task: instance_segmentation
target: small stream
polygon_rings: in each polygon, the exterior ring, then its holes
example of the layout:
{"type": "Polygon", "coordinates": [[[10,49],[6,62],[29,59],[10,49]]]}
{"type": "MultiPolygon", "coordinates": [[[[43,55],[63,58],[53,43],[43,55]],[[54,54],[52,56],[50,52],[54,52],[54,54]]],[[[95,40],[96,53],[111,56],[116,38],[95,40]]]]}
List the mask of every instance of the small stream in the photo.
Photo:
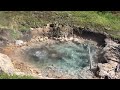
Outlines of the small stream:
{"type": "Polygon", "coordinates": [[[76,44],[72,42],[67,42],[65,43],[61,43],[50,45],[43,46],[38,48],[34,48],[30,49],[29,53],[27,54],[29,54],[31,59],[29,60],[36,65],[37,65],[38,69],[39,67],[41,71],[43,76],[54,78],[79,78],[79,72],[85,67],[89,66],[89,59],[90,59],[88,46],[89,44],[90,50],[90,54],[93,60],[94,55],[96,54],[96,50],[97,50],[95,46],[88,43],[80,44],[76,44]]]}

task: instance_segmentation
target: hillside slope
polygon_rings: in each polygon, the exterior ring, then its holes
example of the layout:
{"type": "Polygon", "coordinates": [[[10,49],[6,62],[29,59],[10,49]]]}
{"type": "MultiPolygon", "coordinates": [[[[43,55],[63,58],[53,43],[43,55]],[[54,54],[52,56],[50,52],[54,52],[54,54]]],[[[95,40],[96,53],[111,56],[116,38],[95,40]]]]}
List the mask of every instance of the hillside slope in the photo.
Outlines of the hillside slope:
{"type": "Polygon", "coordinates": [[[16,35],[15,30],[29,30],[30,27],[39,27],[47,24],[48,23],[57,23],[73,25],[77,25],[81,27],[85,27],[90,29],[93,30],[102,31],[106,32],[110,34],[114,37],[116,38],[120,38],[120,14],[118,10],[118,12],[106,11],[101,12],[95,11],[0,11],[0,28],[5,28],[14,30],[14,35],[15,33],[16,35]]]}

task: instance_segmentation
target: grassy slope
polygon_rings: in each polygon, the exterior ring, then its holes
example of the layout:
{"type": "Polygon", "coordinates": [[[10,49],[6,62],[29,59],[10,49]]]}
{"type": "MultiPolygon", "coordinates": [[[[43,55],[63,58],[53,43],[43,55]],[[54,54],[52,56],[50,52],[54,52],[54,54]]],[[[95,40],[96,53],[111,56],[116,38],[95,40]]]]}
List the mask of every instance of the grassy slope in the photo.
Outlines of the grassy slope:
{"type": "Polygon", "coordinates": [[[31,27],[37,27],[41,26],[50,22],[55,22],[59,23],[68,24],[73,25],[71,24],[78,25],[84,27],[88,27],[94,30],[104,31],[109,33],[113,35],[112,36],[120,38],[120,14],[116,15],[108,12],[104,13],[95,11],[40,11],[42,12],[34,11],[0,11],[0,27],[5,28],[13,29],[16,30],[20,29],[22,30],[26,30],[30,28],[31,27]]]}

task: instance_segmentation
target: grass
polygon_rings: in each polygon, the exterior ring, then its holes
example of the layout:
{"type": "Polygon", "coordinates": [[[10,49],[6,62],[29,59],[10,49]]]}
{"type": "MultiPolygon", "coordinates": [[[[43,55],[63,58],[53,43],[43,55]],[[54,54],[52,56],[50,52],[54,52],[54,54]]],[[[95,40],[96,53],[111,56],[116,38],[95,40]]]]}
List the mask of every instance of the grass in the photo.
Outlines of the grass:
{"type": "Polygon", "coordinates": [[[12,75],[9,75],[5,73],[1,73],[3,74],[0,74],[0,79],[36,79],[34,77],[30,76],[26,76],[14,75],[16,74],[12,75]]]}
{"type": "MultiPolygon", "coordinates": [[[[96,11],[0,11],[0,26],[1,28],[5,28],[17,30],[29,30],[30,27],[39,27],[44,25],[50,22],[53,23],[57,23],[73,25],[77,25],[83,27],[87,27],[93,30],[104,31],[110,34],[114,37],[120,38],[120,13],[118,12],[117,12],[118,14],[117,15],[112,13],[109,11],[102,12],[96,11]]],[[[13,35],[17,34],[18,33],[14,33],[13,35]]]]}

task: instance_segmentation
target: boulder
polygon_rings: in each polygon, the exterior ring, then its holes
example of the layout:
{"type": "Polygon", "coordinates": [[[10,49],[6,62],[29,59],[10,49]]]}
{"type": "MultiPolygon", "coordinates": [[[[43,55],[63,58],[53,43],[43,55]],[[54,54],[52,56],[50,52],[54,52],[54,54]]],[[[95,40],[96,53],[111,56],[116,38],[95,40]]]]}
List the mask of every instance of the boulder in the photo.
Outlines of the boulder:
{"type": "Polygon", "coordinates": [[[106,76],[112,79],[115,79],[116,75],[115,76],[115,71],[117,64],[117,62],[110,61],[110,63],[106,63],[102,64],[103,63],[98,63],[99,71],[99,76],[103,78],[107,77],[106,76]]]}
{"type": "Polygon", "coordinates": [[[0,67],[1,71],[6,73],[9,74],[13,74],[15,71],[13,64],[12,64],[11,60],[7,55],[0,53],[0,67]]]}

